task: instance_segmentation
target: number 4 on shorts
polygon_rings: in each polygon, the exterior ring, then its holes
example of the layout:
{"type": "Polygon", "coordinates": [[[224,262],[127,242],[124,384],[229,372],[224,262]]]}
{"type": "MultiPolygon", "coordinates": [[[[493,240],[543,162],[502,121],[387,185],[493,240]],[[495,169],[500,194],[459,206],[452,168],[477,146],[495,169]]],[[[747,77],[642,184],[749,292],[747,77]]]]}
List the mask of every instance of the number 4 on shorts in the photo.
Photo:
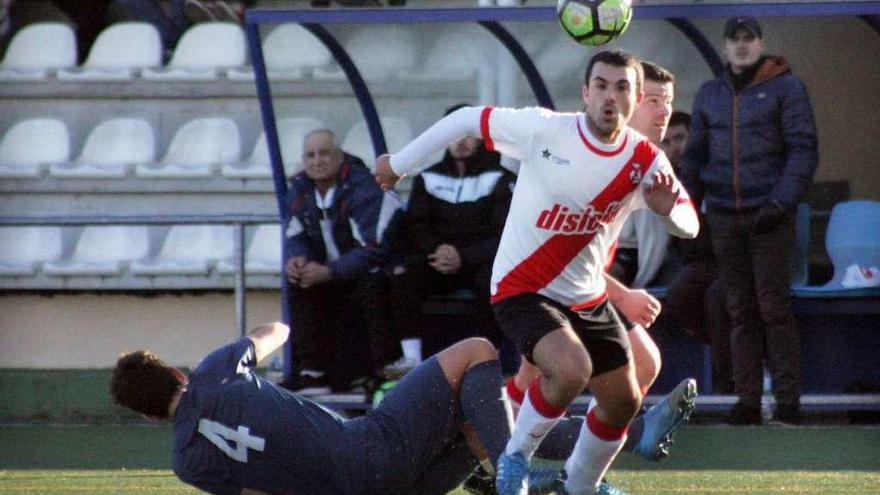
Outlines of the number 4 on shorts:
{"type": "Polygon", "coordinates": [[[235,429],[230,428],[220,423],[206,419],[200,419],[199,424],[198,431],[228,456],[239,462],[246,463],[248,460],[248,449],[251,449],[262,452],[265,446],[265,439],[257,436],[250,435],[249,431],[249,427],[240,425],[235,429]],[[230,447],[230,442],[235,443],[235,448],[230,447]]]}

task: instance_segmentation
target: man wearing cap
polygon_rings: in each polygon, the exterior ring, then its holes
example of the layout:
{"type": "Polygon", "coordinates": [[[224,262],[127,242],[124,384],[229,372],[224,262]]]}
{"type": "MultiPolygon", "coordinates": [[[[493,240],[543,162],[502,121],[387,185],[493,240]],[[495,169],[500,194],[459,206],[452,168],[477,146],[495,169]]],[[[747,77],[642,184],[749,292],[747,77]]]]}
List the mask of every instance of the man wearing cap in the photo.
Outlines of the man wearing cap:
{"type": "Polygon", "coordinates": [[[763,377],[763,359],[766,355],[771,370],[776,404],[774,421],[798,424],[801,377],[798,335],[790,304],[789,261],[794,240],[793,213],[812,180],[818,161],[816,132],[812,109],[804,84],[793,75],[784,57],[764,55],[765,45],[760,24],[751,17],[734,17],[727,21],[724,31],[724,50],[728,63],[721,76],[702,85],[694,101],[690,139],[685,152],[682,181],[696,204],[703,204],[710,229],[720,277],[727,292],[726,303],[731,317],[733,372],[737,401],[726,421],[732,424],[759,424],[763,377]]]}

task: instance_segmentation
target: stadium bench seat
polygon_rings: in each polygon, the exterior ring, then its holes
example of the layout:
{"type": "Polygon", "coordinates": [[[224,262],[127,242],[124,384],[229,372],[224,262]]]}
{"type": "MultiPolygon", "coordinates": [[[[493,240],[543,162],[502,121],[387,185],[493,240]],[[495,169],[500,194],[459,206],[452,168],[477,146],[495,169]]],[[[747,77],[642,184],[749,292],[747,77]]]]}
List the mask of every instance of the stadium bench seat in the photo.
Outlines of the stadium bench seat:
{"type": "Polygon", "coordinates": [[[451,28],[446,27],[434,37],[419,65],[415,70],[404,70],[399,73],[400,80],[436,83],[462,81],[475,81],[480,70],[489,70],[498,48],[502,46],[494,41],[490,33],[484,29],[475,26],[458,26],[451,28]]]}
{"type": "Polygon", "coordinates": [[[62,231],[60,227],[2,227],[0,231],[0,277],[31,277],[35,275],[43,262],[60,259],[63,253],[62,231]]]}
{"type": "MultiPolygon", "coordinates": [[[[365,80],[382,81],[398,78],[401,72],[412,72],[419,58],[418,51],[418,40],[414,31],[408,27],[389,25],[383,25],[379,34],[376,27],[363,28],[354,33],[348,41],[344,43],[345,48],[354,63],[365,80]]],[[[335,66],[329,69],[315,68],[312,76],[318,80],[345,81],[345,75],[340,66],[335,66]]]]}
{"type": "Polygon", "coordinates": [[[141,164],[136,167],[136,176],[144,178],[175,179],[180,178],[202,178],[211,177],[222,164],[234,163],[240,160],[240,137],[237,125],[233,120],[226,118],[198,118],[185,123],[175,134],[164,157],[158,164],[141,164]]]}
{"type": "Polygon", "coordinates": [[[195,225],[177,225],[170,228],[158,253],[154,258],[132,261],[129,271],[138,276],[179,275],[198,275],[207,276],[212,268],[219,260],[232,258],[234,254],[233,228],[229,226],[195,225]]]}
{"type": "Polygon", "coordinates": [[[50,176],[62,178],[124,178],[129,174],[135,165],[141,164],[154,163],[156,159],[156,145],[154,132],[152,127],[146,120],[133,118],[117,118],[102,122],[93,129],[87,138],[81,154],[70,164],[54,164],[50,166],[50,176]]]}
{"type": "Polygon", "coordinates": [[[79,68],[60,69],[57,75],[60,80],[131,80],[139,70],[161,66],[163,47],[158,30],[151,24],[144,22],[122,22],[110,26],[103,30],[95,41],[84,64],[79,68]]]}
{"type": "MultiPolygon", "coordinates": [[[[281,271],[281,230],[279,225],[275,224],[258,225],[247,247],[245,255],[245,272],[249,275],[279,275],[281,271]]],[[[218,263],[217,271],[222,274],[234,274],[236,269],[234,260],[222,260],[218,263]]]]}
{"type": "Polygon", "coordinates": [[[868,200],[855,200],[838,203],[833,207],[826,232],[825,246],[833,265],[833,276],[829,282],[821,286],[801,286],[796,289],[795,294],[801,297],[880,297],[880,288],[855,288],[843,286],[844,278],[848,269],[853,266],[880,268],[880,214],[880,202],[868,200]]]}
{"type": "Polygon", "coordinates": [[[0,178],[35,178],[40,177],[47,165],[67,162],[70,158],[70,138],[68,129],[65,123],[59,120],[47,118],[34,118],[19,122],[6,132],[0,145],[0,178]]]}
{"type": "MultiPolygon", "coordinates": [[[[263,43],[263,51],[267,72],[267,77],[271,80],[286,80],[291,81],[300,80],[311,75],[313,69],[318,68],[329,69],[334,61],[328,49],[313,35],[299,24],[288,23],[280,25],[268,33],[263,43]]],[[[229,80],[255,80],[252,67],[230,69],[228,73],[229,80]]]]}
{"type": "MultiPolygon", "coordinates": [[[[305,117],[280,119],[276,124],[286,175],[291,176],[302,170],[303,139],[309,131],[326,127],[320,120],[305,117]]],[[[252,153],[243,163],[235,165],[224,164],[221,170],[223,177],[240,179],[271,178],[272,172],[267,140],[265,132],[261,132],[257,140],[252,153]]]]}
{"type": "Polygon", "coordinates": [[[207,22],[193,25],[181,36],[170,61],[166,67],[155,69],[145,69],[142,73],[142,78],[150,80],[217,80],[223,71],[244,66],[246,62],[246,44],[243,29],[237,24],[222,22],[207,22]]]}
{"type": "Polygon", "coordinates": [[[60,277],[89,276],[119,276],[125,271],[129,262],[146,257],[149,253],[149,238],[147,226],[88,226],[83,228],[73,252],[69,258],[44,263],[43,272],[49,276],[60,277]]]}
{"type": "Polygon", "coordinates": [[[74,32],[68,24],[53,22],[28,24],[14,35],[0,64],[0,81],[39,80],[49,78],[52,70],[75,67],[77,58],[77,46],[74,32]]]}

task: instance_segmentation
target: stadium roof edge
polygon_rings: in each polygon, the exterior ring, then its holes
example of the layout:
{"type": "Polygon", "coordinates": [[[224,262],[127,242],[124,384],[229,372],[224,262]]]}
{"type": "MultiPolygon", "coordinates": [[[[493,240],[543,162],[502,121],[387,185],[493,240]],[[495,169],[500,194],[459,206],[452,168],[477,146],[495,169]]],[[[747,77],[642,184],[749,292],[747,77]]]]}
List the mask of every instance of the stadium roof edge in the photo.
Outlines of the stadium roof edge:
{"type": "MultiPolygon", "coordinates": [[[[419,22],[516,21],[551,21],[556,19],[556,7],[524,7],[423,8],[360,8],[330,9],[278,10],[253,9],[246,12],[246,23],[253,24],[293,22],[304,23],[356,23],[419,22]]],[[[651,5],[637,5],[634,10],[635,17],[642,19],[696,18],[727,17],[741,15],[760,17],[833,16],[847,16],[880,15],[880,1],[855,1],[787,3],[773,2],[725,4],[651,5]]]]}

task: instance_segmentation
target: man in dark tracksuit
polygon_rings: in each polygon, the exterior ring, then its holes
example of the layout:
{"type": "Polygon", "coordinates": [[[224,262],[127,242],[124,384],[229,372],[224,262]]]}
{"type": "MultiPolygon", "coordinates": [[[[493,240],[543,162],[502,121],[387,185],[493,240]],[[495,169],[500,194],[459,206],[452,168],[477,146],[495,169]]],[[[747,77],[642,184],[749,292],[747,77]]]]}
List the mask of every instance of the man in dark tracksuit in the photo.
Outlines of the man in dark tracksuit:
{"type": "Polygon", "coordinates": [[[731,320],[733,372],[737,402],[726,421],[733,424],[757,424],[761,422],[762,364],[766,351],[777,405],[774,418],[780,422],[798,423],[801,376],[798,335],[790,304],[789,261],[795,237],[793,218],[796,207],[812,180],[818,161],[816,132],[812,109],[804,84],[794,76],[783,58],[763,55],[765,47],[760,26],[754,18],[731,18],[724,27],[725,51],[729,62],[722,76],[703,85],[694,100],[692,127],[681,178],[696,204],[704,203],[720,277],[727,292],[727,304],[731,320]]]}
{"type": "Polygon", "coordinates": [[[326,129],[310,132],[304,139],[304,171],[292,177],[287,199],[290,219],[286,228],[285,272],[290,284],[289,298],[293,333],[292,341],[295,373],[282,384],[304,395],[329,392],[328,388],[339,390],[348,388],[352,380],[363,376],[368,377],[399,357],[397,339],[392,336],[387,306],[387,278],[381,269],[387,262],[393,229],[400,217],[400,202],[393,193],[383,193],[360,158],[343,153],[336,143],[333,133],[326,129]]]}
{"type": "Polygon", "coordinates": [[[402,266],[397,267],[392,278],[391,303],[394,327],[403,341],[405,360],[396,364],[400,369],[390,369],[386,374],[391,376],[404,372],[420,360],[420,345],[412,352],[410,342],[423,337],[423,317],[418,309],[427,294],[448,292],[460,288],[468,288],[474,292],[481,310],[474,325],[489,333],[485,335],[498,345],[500,338],[489,303],[490,281],[493,262],[510,204],[514,176],[499,165],[499,154],[486,150],[478,138],[466,137],[449,146],[442,160],[415,178],[407,209],[403,216],[398,253],[402,258],[402,266]]]}

